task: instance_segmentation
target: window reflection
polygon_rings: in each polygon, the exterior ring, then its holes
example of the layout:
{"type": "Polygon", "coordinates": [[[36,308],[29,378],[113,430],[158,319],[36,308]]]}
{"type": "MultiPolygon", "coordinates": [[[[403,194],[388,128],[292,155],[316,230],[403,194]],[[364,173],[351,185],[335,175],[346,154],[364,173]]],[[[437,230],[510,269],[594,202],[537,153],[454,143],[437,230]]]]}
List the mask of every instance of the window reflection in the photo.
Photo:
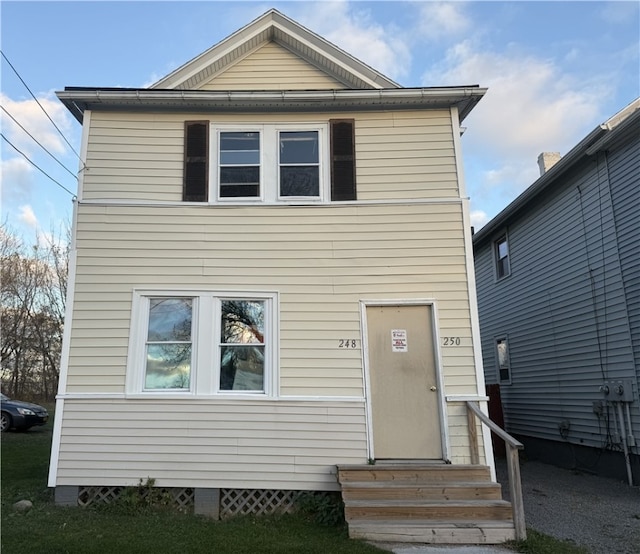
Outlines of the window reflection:
{"type": "Polygon", "coordinates": [[[264,391],[265,342],[264,331],[265,301],[249,300],[222,300],[221,307],[220,390],[229,390],[264,391]]]}
{"type": "Polygon", "coordinates": [[[192,343],[192,298],[149,298],[149,307],[148,330],[146,349],[145,389],[189,389],[190,383],[192,343]]]}

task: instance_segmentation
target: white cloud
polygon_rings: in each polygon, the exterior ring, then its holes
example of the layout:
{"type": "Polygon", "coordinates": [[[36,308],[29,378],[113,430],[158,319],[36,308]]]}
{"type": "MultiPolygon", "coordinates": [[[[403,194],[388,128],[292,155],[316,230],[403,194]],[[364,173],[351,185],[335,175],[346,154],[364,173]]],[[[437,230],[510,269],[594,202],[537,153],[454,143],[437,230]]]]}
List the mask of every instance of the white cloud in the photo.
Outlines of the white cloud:
{"type": "Polygon", "coordinates": [[[489,219],[487,213],[481,210],[473,210],[470,215],[471,223],[472,227],[477,231],[487,223],[489,219]]]}
{"type": "Polygon", "coordinates": [[[35,230],[37,230],[38,226],[38,220],[35,214],[31,205],[23,205],[19,207],[18,221],[22,223],[35,230]]]}
{"type": "Polygon", "coordinates": [[[424,82],[448,85],[479,84],[489,90],[465,122],[468,129],[463,140],[465,152],[473,155],[483,172],[469,187],[472,200],[481,202],[486,212],[491,204],[503,206],[538,178],[537,156],[544,151],[557,151],[565,154],[594,127],[605,101],[611,93],[609,84],[590,76],[581,79],[564,70],[553,60],[542,59],[509,49],[503,53],[482,51],[469,40],[456,45],[449,50],[442,65],[424,76],[424,82]]]}
{"type": "Polygon", "coordinates": [[[15,202],[22,202],[26,201],[30,198],[33,187],[33,167],[23,158],[15,158],[3,159],[1,163],[2,204],[5,205],[15,202]]]}
{"type": "Polygon", "coordinates": [[[602,19],[610,23],[623,25],[626,24],[633,24],[637,25],[638,19],[638,4],[635,2],[616,2],[610,1],[608,2],[604,2],[600,15],[602,19]]]}
{"type": "MultiPolygon", "coordinates": [[[[20,128],[3,110],[1,114],[1,122],[3,131],[9,140],[18,148],[26,154],[33,153],[41,148],[28,136],[27,131],[46,148],[54,154],[64,154],[68,147],[61,136],[38,104],[34,99],[24,100],[14,100],[0,93],[0,101],[3,107],[27,132],[20,128]]],[[[65,107],[56,99],[47,94],[37,98],[40,104],[62,132],[67,136],[72,132],[71,120],[65,107]]]]}
{"type": "Polygon", "coordinates": [[[408,75],[411,63],[411,55],[406,36],[398,29],[390,25],[386,27],[374,21],[369,11],[354,4],[342,0],[333,2],[301,3],[303,12],[295,17],[307,27],[350,54],[391,78],[397,80],[408,75]]]}
{"type": "Polygon", "coordinates": [[[478,84],[489,88],[488,92],[471,115],[473,125],[469,124],[470,129],[480,129],[482,136],[481,140],[490,148],[499,148],[503,155],[520,155],[541,151],[558,150],[571,146],[577,135],[584,130],[584,121],[592,121],[598,114],[604,95],[610,92],[604,83],[582,81],[564,72],[552,61],[524,55],[518,52],[502,54],[478,51],[468,40],[457,45],[447,53],[447,66],[444,70],[426,77],[430,81],[438,80],[447,84],[478,84]]]}
{"type": "Polygon", "coordinates": [[[465,2],[447,2],[431,1],[422,3],[420,7],[419,33],[422,38],[431,41],[448,38],[452,36],[459,36],[468,31],[471,27],[471,21],[465,14],[465,2]]]}

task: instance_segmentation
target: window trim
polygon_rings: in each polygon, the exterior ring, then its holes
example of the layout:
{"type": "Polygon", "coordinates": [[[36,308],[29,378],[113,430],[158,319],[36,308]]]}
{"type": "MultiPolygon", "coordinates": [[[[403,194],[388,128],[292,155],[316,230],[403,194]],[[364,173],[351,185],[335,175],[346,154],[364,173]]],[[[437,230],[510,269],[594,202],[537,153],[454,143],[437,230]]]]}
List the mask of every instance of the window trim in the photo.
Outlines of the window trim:
{"type": "Polygon", "coordinates": [[[492,242],[493,250],[493,255],[496,281],[499,281],[508,277],[511,275],[511,265],[510,244],[508,234],[505,232],[492,242]],[[499,245],[505,242],[507,249],[507,253],[505,257],[501,258],[499,256],[499,245]],[[500,274],[501,260],[506,260],[506,272],[502,275],[500,274]]]}
{"type": "Polygon", "coordinates": [[[512,382],[512,368],[510,354],[510,347],[509,336],[505,334],[494,337],[494,351],[496,366],[497,380],[499,384],[510,385],[512,382]],[[505,341],[507,348],[506,356],[507,358],[507,364],[506,368],[503,368],[500,363],[500,357],[498,345],[500,341],[505,341]],[[501,369],[506,369],[508,373],[507,379],[503,379],[501,373],[501,369]]]}
{"type": "Polygon", "coordinates": [[[274,398],[279,396],[279,296],[277,292],[265,291],[233,291],[180,288],[146,288],[133,290],[130,333],[127,358],[125,395],[132,396],[165,398],[169,396],[185,398],[196,396],[203,396],[232,399],[241,397],[254,399],[261,398],[274,398]],[[192,331],[192,364],[189,390],[167,389],[144,389],[146,367],[146,345],[149,311],[149,299],[162,297],[193,298],[192,331]],[[258,300],[265,302],[265,315],[264,319],[265,335],[265,362],[263,383],[265,391],[230,391],[220,390],[220,363],[218,334],[220,329],[220,302],[225,299],[235,299],[258,300]]]}
{"type": "Polygon", "coordinates": [[[245,124],[217,123],[211,122],[209,148],[211,162],[209,166],[209,203],[219,205],[245,205],[266,204],[291,205],[329,203],[331,199],[329,140],[329,123],[275,123],[245,124]],[[221,132],[258,132],[260,136],[260,197],[221,197],[219,189],[220,147],[220,136],[221,132]],[[279,185],[279,162],[278,149],[280,132],[296,132],[317,131],[319,152],[319,196],[280,196],[279,185]]]}

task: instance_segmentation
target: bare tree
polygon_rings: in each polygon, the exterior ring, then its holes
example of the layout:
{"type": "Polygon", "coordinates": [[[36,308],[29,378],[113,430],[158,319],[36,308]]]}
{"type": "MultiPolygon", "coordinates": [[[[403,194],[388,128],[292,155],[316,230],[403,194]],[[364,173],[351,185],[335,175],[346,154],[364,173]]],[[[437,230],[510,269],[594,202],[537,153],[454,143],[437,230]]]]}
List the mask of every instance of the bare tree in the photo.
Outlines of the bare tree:
{"type": "Polygon", "coordinates": [[[5,225],[0,227],[0,251],[1,261],[0,292],[2,341],[0,345],[2,387],[10,396],[49,400],[53,398],[57,389],[66,297],[70,231],[68,226],[55,234],[38,237],[35,245],[28,246],[5,225]]]}

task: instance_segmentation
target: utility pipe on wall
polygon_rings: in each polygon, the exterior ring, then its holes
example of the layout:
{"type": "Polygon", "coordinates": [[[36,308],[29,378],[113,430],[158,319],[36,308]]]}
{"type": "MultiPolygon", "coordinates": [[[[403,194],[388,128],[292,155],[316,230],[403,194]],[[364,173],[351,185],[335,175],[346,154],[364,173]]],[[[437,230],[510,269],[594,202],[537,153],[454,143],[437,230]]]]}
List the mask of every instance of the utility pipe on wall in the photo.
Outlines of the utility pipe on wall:
{"type": "Polygon", "coordinates": [[[628,479],[629,486],[633,486],[633,477],[632,473],[629,453],[627,445],[627,439],[625,427],[624,418],[622,410],[622,402],[615,402],[616,407],[620,426],[620,434],[623,446],[628,479]]]}

